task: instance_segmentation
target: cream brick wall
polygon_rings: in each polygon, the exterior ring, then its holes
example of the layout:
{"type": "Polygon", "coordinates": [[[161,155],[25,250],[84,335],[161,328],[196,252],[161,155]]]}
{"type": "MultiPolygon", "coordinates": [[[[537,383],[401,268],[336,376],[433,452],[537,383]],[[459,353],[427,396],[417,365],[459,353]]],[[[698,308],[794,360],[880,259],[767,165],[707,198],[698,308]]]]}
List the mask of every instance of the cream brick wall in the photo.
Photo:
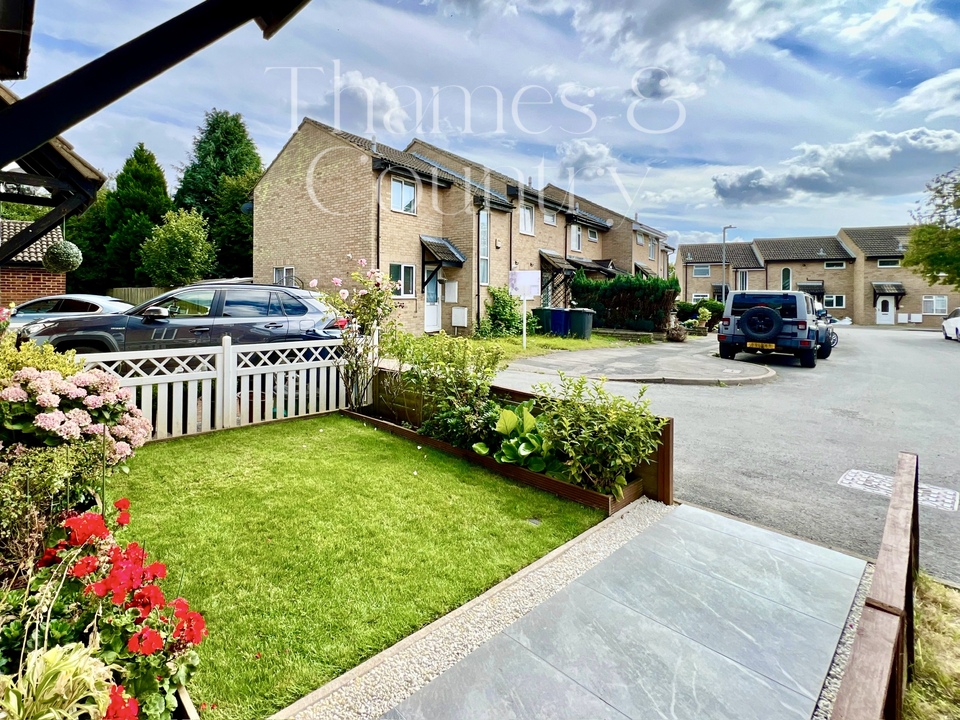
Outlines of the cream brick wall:
{"type": "MultiPolygon", "coordinates": [[[[923,278],[908,268],[879,268],[875,258],[864,259],[861,266],[863,279],[861,304],[862,308],[859,318],[853,318],[857,324],[871,325],[876,323],[876,314],[872,282],[897,282],[902,283],[907,293],[901,300],[897,313],[922,314],[922,300],[924,295],[940,295],[947,296],[947,313],[960,306],[960,295],[949,286],[939,284],[931,285],[923,278]]],[[[923,315],[922,321],[919,325],[923,327],[940,328],[944,315],[923,315]]]]}

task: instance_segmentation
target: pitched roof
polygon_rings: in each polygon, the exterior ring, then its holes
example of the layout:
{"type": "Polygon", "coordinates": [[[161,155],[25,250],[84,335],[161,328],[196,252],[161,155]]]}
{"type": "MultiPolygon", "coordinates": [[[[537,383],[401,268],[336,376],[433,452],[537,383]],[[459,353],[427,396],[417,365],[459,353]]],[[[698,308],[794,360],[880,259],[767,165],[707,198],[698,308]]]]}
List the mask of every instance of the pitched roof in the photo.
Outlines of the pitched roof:
{"type": "MultiPolygon", "coordinates": [[[[723,243],[698,243],[696,244],[680,244],[677,248],[677,257],[680,263],[718,264],[722,262],[723,252],[723,243]],[[688,254],[691,259],[687,259],[688,254]]],[[[738,269],[757,269],[763,267],[751,243],[737,241],[726,243],[726,255],[727,263],[732,267],[738,269]]]]}
{"type": "Polygon", "coordinates": [[[902,257],[906,246],[909,241],[911,226],[883,226],[876,227],[840,228],[842,232],[862,251],[866,257],[902,257]]]}
{"type": "Polygon", "coordinates": [[[447,238],[424,235],[420,235],[420,239],[423,246],[433,254],[441,263],[448,264],[452,264],[458,267],[462,267],[466,259],[465,255],[447,238]]]}
{"type": "MultiPolygon", "coordinates": [[[[56,226],[38,239],[8,262],[12,264],[21,264],[40,265],[47,248],[54,243],[63,239],[62,226],[56,226]]],[[[18,233],[32,224],[31,222],[0,219],[0,244],[8,242],[18,233]]]]}
{"type": "Polygon", "coordinates": [[[907,293],[904,285],[899,282],[873,282],[872,285],[874,292],[879,295],[883,294],[894,295],[906,295],[907,293]]]}
{"type": "Polygon", "coordinates": [[[830,260],[850,260],[854,257],[843,245],[836,236],[815,236],[811,237],[761,238],[754,239],[754,244],[760,256],[766,261],[807,261],[830,260]]]}

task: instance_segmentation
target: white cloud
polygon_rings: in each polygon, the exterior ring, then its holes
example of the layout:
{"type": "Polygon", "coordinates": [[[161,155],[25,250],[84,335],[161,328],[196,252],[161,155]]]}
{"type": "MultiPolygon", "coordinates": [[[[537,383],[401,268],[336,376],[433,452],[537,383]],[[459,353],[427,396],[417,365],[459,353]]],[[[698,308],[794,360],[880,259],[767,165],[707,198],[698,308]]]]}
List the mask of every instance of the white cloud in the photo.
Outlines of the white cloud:
{"type": "Polygon", "coordinates": [[[955,68],[921,83],[915,87],[910,93],[898,99],[893,106],[881,112],[882,116],[904,113],[925,113],[925,119],[929,121],[944,117],[960,117],[960,68],[955,68]]]}
{"type": "Polygon", "coordinates": [[[894,196],[917,191],[931,175],[931,168],[940,165],[947,169],[955,163],[960,150],[960,133],[952,130],[933,130],[923,127],[896,133],[873,131],[859,134],[850,142],[825,145],[803,144],[796,147],[800,154],[782,163],[784,169],[772,172],[760,167],[716,175],[713,179],[716,196],[729,205],[751,204],[787,201],[800,195],[829,196],[841,194],[855,194],[877,196],[894,196]]]}
{"type": "Polygon", "coordinates": [[[612,154],[610,148],[603,143],[595,140],[579,138],[561,143],[556,148],[560,171],[563,178],[573,177],[579,179],[590,180],[604,175],[608,169],[617,165],[617,160],[612,154]]]}
{"type": "MultiPolygon", "coordinates": [[[[393,134],[402,134],[407,131],[406,124],[410,119],[397,92],[388,84],[369,76],[365,77],[360,71],[350,70],[340,75],[339,100],[340,113],[339,121],[342,129],[363,128],[358,132],[373,133],[380,127],[393,134]]],[[[336,103],[338,89],[334,88],[330,102],[336,103]]]]}

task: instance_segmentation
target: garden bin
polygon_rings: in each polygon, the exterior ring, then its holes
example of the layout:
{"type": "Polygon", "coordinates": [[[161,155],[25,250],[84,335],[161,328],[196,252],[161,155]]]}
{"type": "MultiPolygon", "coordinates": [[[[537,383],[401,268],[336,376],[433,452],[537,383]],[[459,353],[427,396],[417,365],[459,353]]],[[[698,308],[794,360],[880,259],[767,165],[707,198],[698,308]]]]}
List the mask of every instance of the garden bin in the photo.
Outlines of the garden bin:
{"type": "Polygon", "coordinates": [[[551,331],[551,309],[549,308],[538,307],[532,309],[532,313],[536,318],[539,324],[539,332],[543,334],[549,334],[551,331]]]}
{"type": "Polygon", "coordinates": [[[558,336],[565,337],[570,333],[570,314],[569,309],[563,308],[553,308],[550,310],[551,318],[551,333],[558,336]]]}
{"type": "Polygon", "coordinates": [[[569,310],[570,326],[570,334],[576,338],[588,340],[591,338],[593,321],[595,310],[588,308],[573,308],[569,310]]]}

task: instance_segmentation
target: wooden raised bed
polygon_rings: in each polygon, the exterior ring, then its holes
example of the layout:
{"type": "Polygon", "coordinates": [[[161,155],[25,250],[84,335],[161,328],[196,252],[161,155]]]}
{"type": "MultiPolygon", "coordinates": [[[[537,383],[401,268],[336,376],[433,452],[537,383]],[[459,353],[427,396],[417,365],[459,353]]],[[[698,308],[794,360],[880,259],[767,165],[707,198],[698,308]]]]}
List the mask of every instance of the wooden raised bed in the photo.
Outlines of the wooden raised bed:
{"type": "MultiPolygon", "coordinates": [[[[385,402],[380,393],[375,391],[374,396],[377,400],[372,409],[376,417],[347,410],[340,411],[345,415],[371,424],[381,429],[463,459],[521,483],[526,484],[587,506],[600,509],[610,516],[644,495],[667,505],[673,504],[673,457],[674,421],[669,417],[661,432],[661,442],[648,463],[642,463],[634,470],[631,481],[624,487],[622,499],[618,500],[613,496],[584,488],[511,464],[498,463],[493,457],[479,455],[472,450],[459,448],[442,441],[422,435],[413,430],[380,418],[387,416],[419,424],[420,409],[412,397],[407,397],[397,404],[385,402]]],[[[496,398],[510,402],[519,403],[537,396],[533,394],[495,386],[491,390],[496,398]]]]}

